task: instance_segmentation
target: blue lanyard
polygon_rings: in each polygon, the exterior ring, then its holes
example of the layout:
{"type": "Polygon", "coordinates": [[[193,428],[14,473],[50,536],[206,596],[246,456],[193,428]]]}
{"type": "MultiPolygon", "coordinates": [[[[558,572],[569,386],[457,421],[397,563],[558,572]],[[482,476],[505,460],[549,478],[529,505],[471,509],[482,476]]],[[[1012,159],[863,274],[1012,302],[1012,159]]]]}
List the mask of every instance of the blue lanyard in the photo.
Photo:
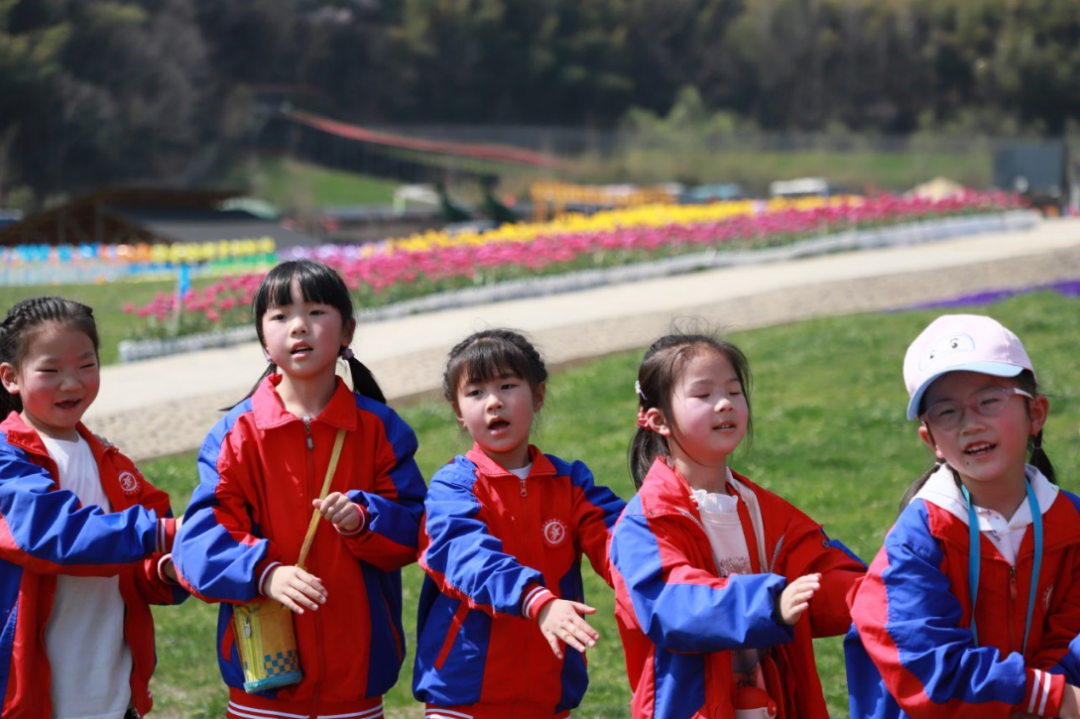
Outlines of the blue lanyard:
{"type": "MultiPolygon", "coordinates": [[[[1033,611],[1037,595],[1037,590],[1043,551],[1043,525],[1040,508],[1030,481],[1025,479],[1027,499],[1032,516],[1035,546],[1024,637],[1021,654],[1026,651],[1030,630],[1033,611]]],[[[979,645],[975,619],[975,607],[979,582],[980,568],[981,540],[977,517],[967,487],[961,486],[967,505],[970,538],[968,578],[971,597],[971,623],[970,628],[975,644],[979,645]]]]}

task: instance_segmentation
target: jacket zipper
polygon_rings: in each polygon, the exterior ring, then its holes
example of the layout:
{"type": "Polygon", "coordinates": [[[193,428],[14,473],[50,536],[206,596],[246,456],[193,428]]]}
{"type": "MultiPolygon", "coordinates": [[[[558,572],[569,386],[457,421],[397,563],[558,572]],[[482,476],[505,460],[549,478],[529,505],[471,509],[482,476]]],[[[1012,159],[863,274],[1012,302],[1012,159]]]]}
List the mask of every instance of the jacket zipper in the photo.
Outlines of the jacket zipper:
{"type": "MultiPolygon", "coordinates": [[[[1009,643],[1010,653],[1016,645],[1015,630],[1015,612],[1017,596],[1016,577],[1016,569],[1014,564],[1009,567],[1009,606],[1006,615],[1010,618],[1009,625],[1009,643]]],[[[1021,656],[1025,652],[1022,646],[1020,650],[1021,656]]]]}
{"type": "Polygon", "coordinates": [[[313,439],[311,431],[311,419],[306,417],[302,419],[303,421],[305,429],[307,449],[310,451],[314,449],[313,444],[313,439]]]}
{"type": "MultiPolygon", "coordinates": [[[[318,714],[319,700],[319,692],[322,675],[324,674],[325,660],[322,649],[324,644],[323,639],[322,623],[316,611],[311,618],[315,625],[316,639],[316,644],[319,648],[318,662],[319,672],[318,679],[313,683],[312,692],[312,715],[318,714]]],[[[313,438],[311,430],[311,418],[304,417],[303,422],[305,431],[307,451],[306,456],[307,477],[305,483],[305,494],[308,493],[315,475],[313,438]]],[[[317,577],[318,574],[314,566],[314,552],[309,552],[308,570],[317,577]]],[[[308,503],[309,507],[312,497],[308,496],[308,503]]]]}
{"type": "MultiPolygon", "coordinates": [[[[528,493],[526,483],[526,478],[519,477],[520,487],[521,525],[527,533],[532,531],[528,523],[527,500],[528,493]]],[[[520,562],[523,566],[534,567],[541,566],[541,563],[534,562],[531,551],[530,543],[526,543],[522,548],[530,550],[530,554],[525,561],[520,562]]],[[[517,693],[519,697],[528,695],[526,688],[528,685],[520,681],[516,683],[518,687],[517,693]]],[[[524,652],[524,656],[528,656],[532,653],[531,646],[533,641],[529,641],[529,649],[524,652]]],[[[521,680],[528,673],[520,671],[516,673],[521,680]]],[[[536,618],[534,615],[534,622],[536,618]]]]}

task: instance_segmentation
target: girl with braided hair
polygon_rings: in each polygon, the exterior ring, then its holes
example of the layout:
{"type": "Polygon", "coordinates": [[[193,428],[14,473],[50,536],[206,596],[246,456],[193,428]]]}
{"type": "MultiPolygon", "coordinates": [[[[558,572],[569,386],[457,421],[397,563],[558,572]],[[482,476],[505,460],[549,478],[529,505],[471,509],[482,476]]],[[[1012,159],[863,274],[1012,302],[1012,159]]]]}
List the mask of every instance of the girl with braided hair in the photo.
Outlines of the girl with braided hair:
{"type": "Polygon", "coordinates": [[[97,331],[91,307],[56,297],[41,297],[18,302],[0,324],[0,489],[0,612],[5,619],[0,648],[0,716],[121,718],[142,716],[152,708],[149,682],[155,663],[153,620],[148,604],[179,604],[188,595],[176,582],[168,553],[179,522],[173,520],[168,495],[150,485],[128,458],[90,433],[80,420],[98,393],[100,382],[97,331]]]}

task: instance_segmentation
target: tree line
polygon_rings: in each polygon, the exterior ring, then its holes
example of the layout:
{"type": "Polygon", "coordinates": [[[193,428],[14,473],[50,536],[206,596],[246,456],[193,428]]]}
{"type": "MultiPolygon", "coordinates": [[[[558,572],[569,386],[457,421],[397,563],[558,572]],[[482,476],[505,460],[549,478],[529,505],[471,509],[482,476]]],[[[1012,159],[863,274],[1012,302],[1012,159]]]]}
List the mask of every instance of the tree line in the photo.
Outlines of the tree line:
{"type": "Polygon", "coordinates": [[[243,142],[252,122],[252,97],[269,88],[289,88],[310,105],[344,119],[365,124],[450,123],[576,126],[603,129],[623,126],[635,109],[664,115],[684,88],[694,88],[707,108],[727,114],[749,128],[784,131],[847,130],[875,135],[927,131],[994,134],[1062,134],[1080,114],[1080,13],[1074,0],[505,0],[0,0],[0,206],[14,187],[44,196],[123,181],[202,182],[230,149],[243,142]]]}

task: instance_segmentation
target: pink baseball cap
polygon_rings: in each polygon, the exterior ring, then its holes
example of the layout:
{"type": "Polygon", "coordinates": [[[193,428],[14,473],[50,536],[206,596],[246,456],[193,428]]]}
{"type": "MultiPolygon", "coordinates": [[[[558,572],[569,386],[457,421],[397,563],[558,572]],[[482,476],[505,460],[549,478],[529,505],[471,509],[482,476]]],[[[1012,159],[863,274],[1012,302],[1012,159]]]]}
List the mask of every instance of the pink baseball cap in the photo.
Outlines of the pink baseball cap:
{"type": "Polygon", "coordinates": [[[910,396],[907,412],[907,420],[916,418],[923,394],[938,377],[952,371],[972,371],[1000,377],[1015,377],[1026,369],[1034,373],[1031,361],[1022,344],[1015,334],[990,317],[977,315],[943,315],[932,322],[908,348],[903,365],[904,380],[910,396]]]}

